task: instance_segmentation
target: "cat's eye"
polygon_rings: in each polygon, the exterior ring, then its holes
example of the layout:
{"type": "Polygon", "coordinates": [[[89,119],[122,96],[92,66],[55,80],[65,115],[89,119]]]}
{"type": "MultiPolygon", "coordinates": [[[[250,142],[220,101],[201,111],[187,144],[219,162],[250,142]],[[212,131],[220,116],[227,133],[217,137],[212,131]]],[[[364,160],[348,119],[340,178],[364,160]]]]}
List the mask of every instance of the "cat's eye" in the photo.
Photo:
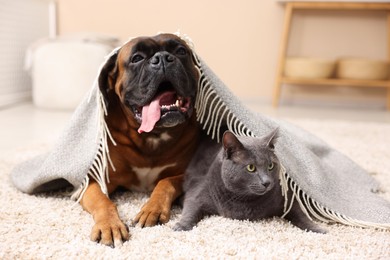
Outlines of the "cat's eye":
{"type": "Polygon", "coordinates": [[[248,164],[246,168],[248,172],[255,172],[256,170],[256,166],[252,164],[249,164],[249,166],[248,164]]]}
{"type": "Polygon", "coordinates": [[[274,166],[275,166],[273,162],[272,162],[268,165],[268,169],[267,167],[268,171],[269,171],[273,170],[274,166]]]}

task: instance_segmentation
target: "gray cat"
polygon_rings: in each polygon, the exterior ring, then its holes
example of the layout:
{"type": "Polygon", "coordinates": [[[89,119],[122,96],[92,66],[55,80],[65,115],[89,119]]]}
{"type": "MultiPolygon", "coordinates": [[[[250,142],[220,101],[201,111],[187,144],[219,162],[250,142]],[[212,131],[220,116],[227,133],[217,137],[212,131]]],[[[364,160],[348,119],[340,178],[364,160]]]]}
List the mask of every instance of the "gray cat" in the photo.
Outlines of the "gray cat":
{"type": "MultiPolygon", "coordinates": [[[[202,218],[208,215],[220,215],[228,218],[246,220],[255,220],[283,215],[284,201],[279,180],[280,163],[274,152],[274,146],[276,142],[278,128],[261,138],[245,137],[237,137],[229,131],[224,132],[222,146],[208,138],[204,138],[187,170],[184,185],[185,195],[181,220],[172,228],[177,231],[192,229],[202,218]]],[[[302,229],[322,233],[327,233],[310,221],[295,201],[290,211],[285,217],[289,222],[302,229]]]]}

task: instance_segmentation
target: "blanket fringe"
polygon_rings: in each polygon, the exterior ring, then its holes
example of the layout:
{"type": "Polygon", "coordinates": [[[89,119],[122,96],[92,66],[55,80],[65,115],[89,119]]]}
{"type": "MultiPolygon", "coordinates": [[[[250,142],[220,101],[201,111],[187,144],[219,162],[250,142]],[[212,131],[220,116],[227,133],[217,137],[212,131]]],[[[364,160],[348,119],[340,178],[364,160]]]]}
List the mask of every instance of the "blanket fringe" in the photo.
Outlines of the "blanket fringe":
{"type": "MultiPolygon", "coordinates": [[[[323,205],[322,205],[312,198],[300,188],[294,180],[289,176],[287,172],[284,172],[284,177],[281,178],[284,187],[288,187],[292,190],[291,204],[290,208],[295,200],[299,203],[300,207],[304,212],[311,220],[315,219],[322,222],[329,223],[341,223],[341,224],[359,227],[366,228],[390,229],[390,223],[376,223],[354,219],[332,210],[323,205]]],[[[285,212],[283,218],[288,212],[285,207],[285,212]]]]}
{"type": "Polygon", "coordinates": [[[109,165],[115,172],[115,168],[109,155],[108,140],[110,140],[115,146],[116,144],[111,134],[105,121],[105,116],[107,115],[107,111],[105,103],[103,96],[98,87],[97,83],[95,82],[95,87],[91,90],[97,92],[96,95],[97,103],[99,107],[97,117],[98,115],[98,130],[99,128],[97,139],[99,143],[99,147],[93,163],[90,168],[89,171],[81,185],[75,191],[72,195],[72,199],[76,200],[77,204],[81,200],[89,184],[91,178],[98,183],[103,193],[108,197],[107,183],[110,183],[109,176],[109,165]]]}
{"type": "MultiPolygon", "coordinates": [[[[218,142],[221,142],[220,129],[223,120],[228,129],[238,136],[248,136],[255,137],[252,131],[246,127],[230,109],[227,105],[217,94],[213,88],[211,82],[203,71],[199,60],[194,53],[196,62],[201,75],[198,86],[198,93],[195,105],[197,113],[197,119],[210,137],[218,142]]],[[[366,228],[368,227],[382,229],[390,229],[390,223],[376,223],[354,219],[334,211],[326,207],[315,200],[302,190],[296,182],[291,178],[283,165],[281,165],[281,169],[279,174],[282,193],[285,199],[283,218],[287,215],[291,209],[294,202],[297,202],[304,213],[311,220],[315,219],[326,223],[335,222],[347,225],[366,228]],[[291,190],[291,198],[288,197],[288,190],[291,190]]]]}
{"type": "Polygon", "coordinates": [[[220,98],[212,87],[211,84],[204,73],[201,67],[198,68],[201,74],[198,86],[198,94],[197,99],[195,104],[195,108],[197,112],[197,119],[203,127],[203,128],[212,139],[217,140],[217,142],[221,142],[221,136],[220,129],[223,121],[226,121],[228,129],[238,136],[250,136],[254,137],[254,135],[234,114],[228,107],[224,101],[220,98]]]}

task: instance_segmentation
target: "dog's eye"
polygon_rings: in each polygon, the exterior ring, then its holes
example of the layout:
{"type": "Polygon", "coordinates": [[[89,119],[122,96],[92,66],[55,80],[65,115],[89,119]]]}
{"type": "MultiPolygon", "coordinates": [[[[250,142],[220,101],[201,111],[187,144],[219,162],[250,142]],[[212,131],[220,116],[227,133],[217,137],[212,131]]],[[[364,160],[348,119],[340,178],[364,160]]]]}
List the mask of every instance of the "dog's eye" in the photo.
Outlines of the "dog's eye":
{"type": "Polygon", "coordinates": [[[177,54],[182,55],[186,55],[187,54],[187,50],[183,47],[179,47],[176,52],[177,54]]]}
{"type": "Polygon", "coordinates": [[[132,64],[133,63],[137,63],[144,59],[144,57],[142,55],[138,54],[134,54],[131,59],[132,64]]]}

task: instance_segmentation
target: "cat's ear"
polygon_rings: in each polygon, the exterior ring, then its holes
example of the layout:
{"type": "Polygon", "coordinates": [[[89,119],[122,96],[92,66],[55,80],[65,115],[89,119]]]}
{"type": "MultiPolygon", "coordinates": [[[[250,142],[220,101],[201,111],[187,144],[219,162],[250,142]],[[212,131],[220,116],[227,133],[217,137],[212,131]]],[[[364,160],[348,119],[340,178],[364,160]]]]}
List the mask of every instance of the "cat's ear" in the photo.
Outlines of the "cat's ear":
{"type": "Polygon", "coordinates": [[[229,160],[233,154],[243,150],[244,148],[242,144],[238,139],[233,133],[229,131],[225,131],[222,139],[224,150],[225,155],[229,160]]]}
{"type": "Polygon", "coordinates": [[[265,142],[266,140],[267,147],[271,149],[272,150],[274,150],[276,141],[278,137],[279,129],[279,127],[275,128],[275,129],[265,136],[264,137],[265,142]]]}

